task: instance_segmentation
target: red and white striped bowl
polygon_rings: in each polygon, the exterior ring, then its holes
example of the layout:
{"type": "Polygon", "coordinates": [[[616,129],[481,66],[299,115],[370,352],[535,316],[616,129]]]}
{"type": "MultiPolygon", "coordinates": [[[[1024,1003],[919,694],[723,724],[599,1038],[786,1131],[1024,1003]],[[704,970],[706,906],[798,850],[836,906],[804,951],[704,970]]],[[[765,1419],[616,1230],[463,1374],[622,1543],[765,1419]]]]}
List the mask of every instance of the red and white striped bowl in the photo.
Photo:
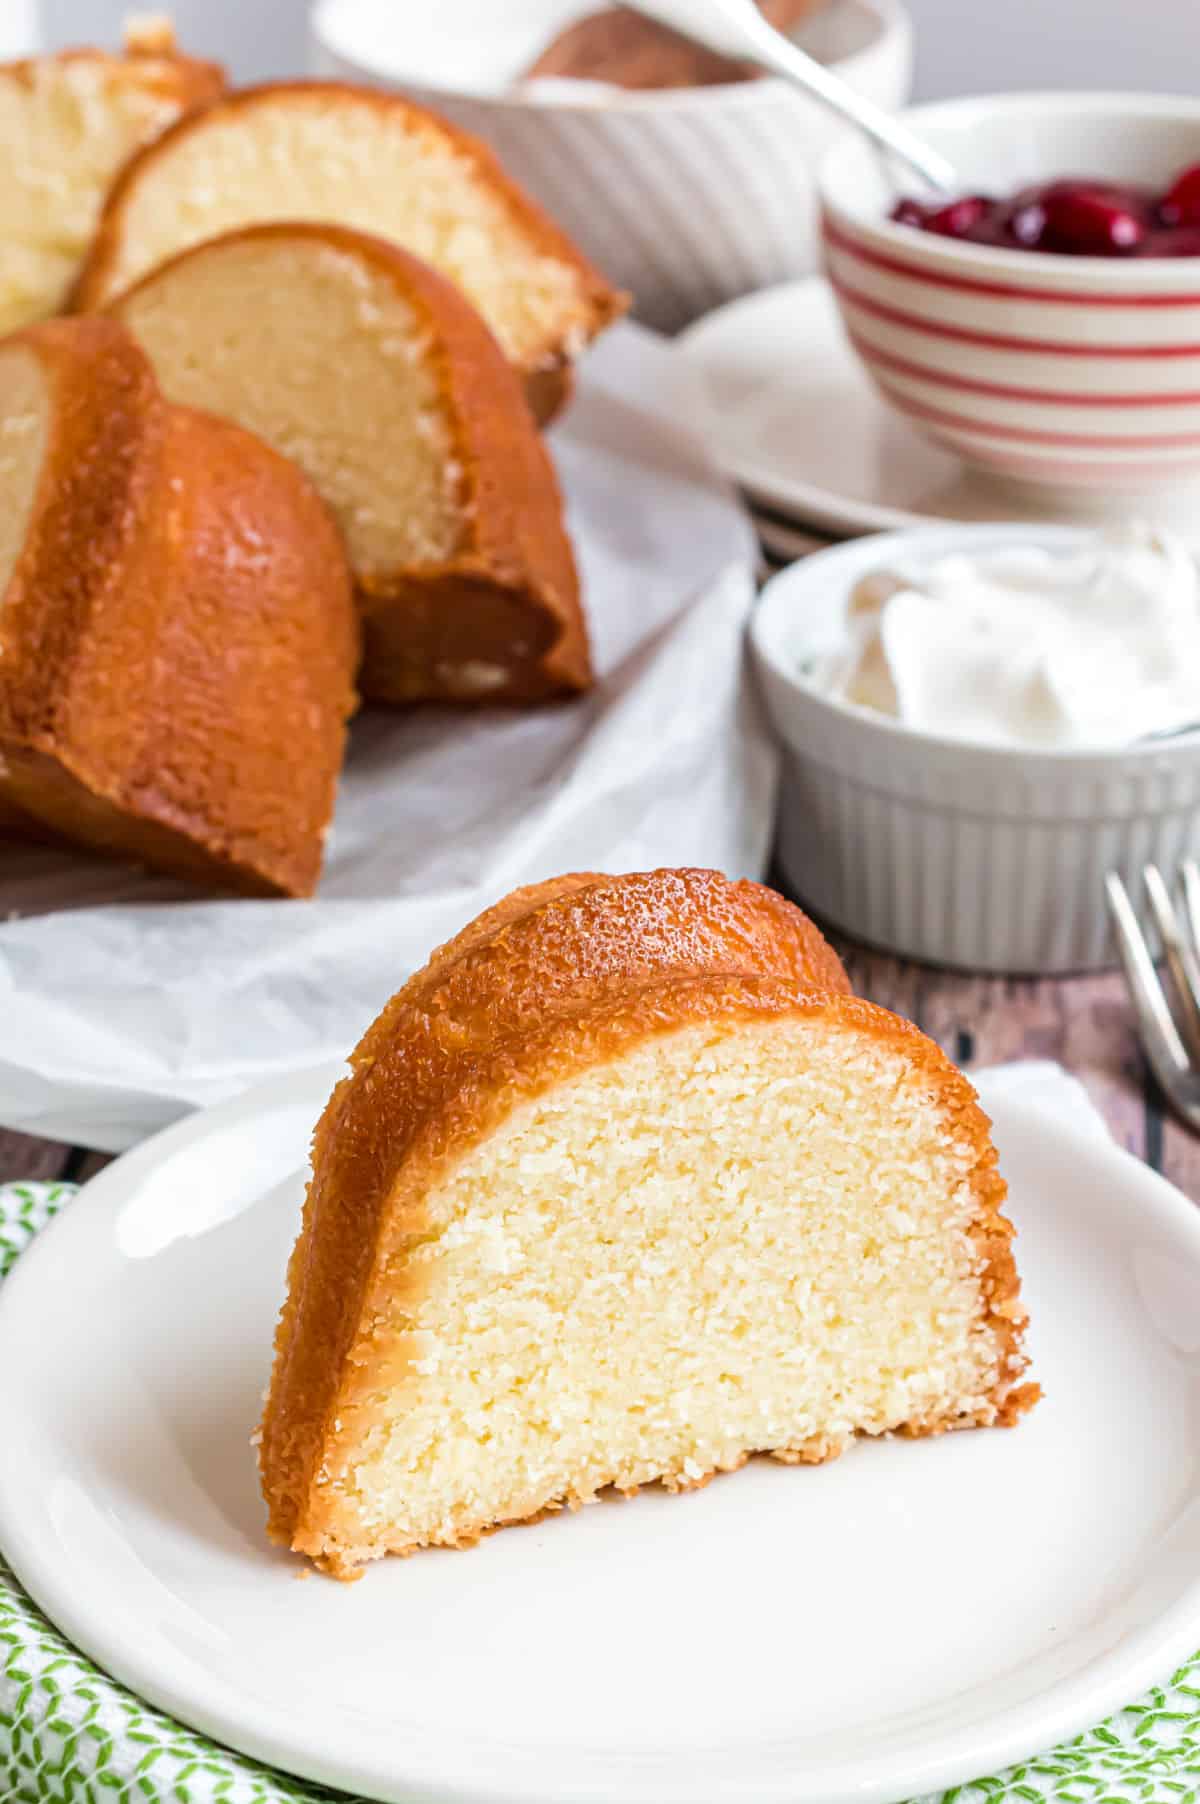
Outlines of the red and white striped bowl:
{"type": "MultiPolygon", "coordinates": [[[[820,185],[825,260],[847,332],[881,393],[919,428],[971,464],[1025,483],[1136,494],[1200,478],[1200,258],[1127,260],[1054,256],[965,244],[894,224],[887,217],[898,192],[881,160],[858,135],[841,141],[822,166],[820,185]]],[[[1180,169],[1200,159],[1200,100],[1136,95],[1039,94],[980,97],[911,110],[906,116],[920,136],[949,157],[962,177],[962,191],[1007,194],[1036,179],[1082,175],[1165,186],[1180,169]]]]}

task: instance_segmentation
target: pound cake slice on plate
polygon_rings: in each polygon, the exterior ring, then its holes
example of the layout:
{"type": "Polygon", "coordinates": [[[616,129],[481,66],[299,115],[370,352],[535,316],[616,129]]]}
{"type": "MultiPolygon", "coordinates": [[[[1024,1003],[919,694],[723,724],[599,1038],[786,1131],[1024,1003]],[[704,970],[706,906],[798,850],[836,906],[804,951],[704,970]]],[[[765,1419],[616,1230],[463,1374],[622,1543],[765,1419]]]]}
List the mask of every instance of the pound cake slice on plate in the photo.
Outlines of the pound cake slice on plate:
{"type": "Polygon", "coordinates": [[[91,318],[40,323],[0,343],[0,808],[30,817],[39,831],[195,880],[260,895],[308,895],[318,879],[352,705],[360,635],[337,526],[303,476],[278,454],[232,424],[165,403],[144,354],[115,322],[91,318]]]}
{"type": "Polygon", "coordinates": [[[179,55],[168,26],[128,31],[124,56],[80,50],[0,64],[0,159],[6,172],[0,198],[0,333],[6,333],[61,309],[95,230],[106,191],[125,160],[193,107],[216,98],[225,86],[219,67],[179,55]]]}
{"type": "Polygon", "coordinates": [[[357,582],[365,632],[363,693],[380,700],[529,700],[581,690],[591,681],[587,637],[556,475],[517,378],[481,317],[444,277],[394,245],[355,231],[320,225],[282,224],[255,227],[204,243],[161,266],[114,303],[111,312],[139,339],[169,399],[211,410],[255,432],[303,468],[341,524],[357,582]]]}
{"type": "Polygon", "coordinates": [[[339,83],[296,82],[243,90],[193,116],[127,165],[112,190],[72,303],[81,311],[100,309],[154,267],[195,243],[256,223],[295,220],[348,226],[394,242],[436,268],[470,298],[525,381],[538,418],[550,418],[566,396],[572,363],[590,340],[624,310],[625,302],[540,209],[508,178],[489,149],[443,120],[397,96],[339,83]]]}
{"type": "Polygon", "coordinates": [[[624,878],[578,877],[514,896],[433,956],[367,1033],[317,1129],[302,1231],[292,1258],[259,1454],[271,1536],[344,1579],[381,1554],[472,1542],[489,1529],[654,1481],[682,1490],[765,1452],[789,1463],[827,1460],[860,1436],[1012,1423],[1035,1399],[1021,1345],[1025,1320],[989,1126],[968,1083],[916,1028],[850,995],[838,962],[805,917],[768,891],[705,873],[665,872],[624,878]]]}

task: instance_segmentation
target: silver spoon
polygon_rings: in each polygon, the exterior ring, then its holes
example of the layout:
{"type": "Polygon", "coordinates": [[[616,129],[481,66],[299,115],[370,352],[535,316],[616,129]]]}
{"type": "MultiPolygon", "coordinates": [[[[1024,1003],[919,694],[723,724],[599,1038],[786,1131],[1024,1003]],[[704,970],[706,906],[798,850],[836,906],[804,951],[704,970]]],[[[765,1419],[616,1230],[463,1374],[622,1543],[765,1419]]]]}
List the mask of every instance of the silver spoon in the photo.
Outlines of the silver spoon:
{"type": "Polygon", "coordinates": [[[636,10],[720,54],[751,62],[795,84],[859,127],[874,143],[906,164],[931,187],[951,195],[963,188],[950,161],[924,143],[898,120],[859,94],[769,24],[753,0],[631,0],[636,10]]]}

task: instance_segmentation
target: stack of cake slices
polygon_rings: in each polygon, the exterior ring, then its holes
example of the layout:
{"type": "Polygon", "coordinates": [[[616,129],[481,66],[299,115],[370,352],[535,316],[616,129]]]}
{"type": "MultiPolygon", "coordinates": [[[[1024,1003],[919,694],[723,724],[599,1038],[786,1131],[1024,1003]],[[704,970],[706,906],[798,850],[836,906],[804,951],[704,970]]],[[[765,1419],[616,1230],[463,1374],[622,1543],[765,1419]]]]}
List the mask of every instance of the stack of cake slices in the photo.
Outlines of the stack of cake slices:
{"type": "Polygon", "coordinates": [[[539,431],[567,402],[578,355],[626,304],[477,142],[403,99],[342,84],[286,83],[227,94],[220,71],[180,55],[167,33],[142,33],[119,58],[81,51],[0,69],[0,123],[19,174],[0,213],[7,286],[0,298],[0,438],[0,832],[49,833],[194,878],[256,893],[309,895],[318,878],[345,738],[348,684],[373,701],[531,704],[579,693],[592,681],[587,628],[555,470],[539,431]],[[308,706],[270,703],[307,666],[308,706]],[[165,556],[179,576],[154,588],[144,576],[153,556],[165,556]],[[303,606],[282,605],[307,571],[303,606]]]}

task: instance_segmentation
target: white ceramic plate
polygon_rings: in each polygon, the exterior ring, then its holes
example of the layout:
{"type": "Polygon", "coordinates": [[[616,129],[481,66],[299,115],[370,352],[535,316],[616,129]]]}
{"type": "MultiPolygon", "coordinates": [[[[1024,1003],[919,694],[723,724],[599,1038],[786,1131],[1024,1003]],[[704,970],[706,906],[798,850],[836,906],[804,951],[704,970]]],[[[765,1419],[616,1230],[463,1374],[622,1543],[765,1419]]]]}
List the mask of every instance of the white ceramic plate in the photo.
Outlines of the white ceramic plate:
{"type": "Polygon", "coordinates": [[[764,1461],[683,1499],[652,1493],[498,1535],[472,1550],[383,1563],[350,1589],[313,1576],[265,1543],[251,1446],[287,1252],[295,1231],[308,1130],[337,1073],[329,1068],[276,1083],[173,1128],[106,1171],[21,1260],[0,1294],[0,1369],[8,1374],[0,1480],[0,1546],[46,1613],[107,1670],[187,1723],[289,1770],[379,1798],[481,1804],[858,1804],[911,1797],[995,1769],[1082,1729],[1163,1676],[1200,1641],[1200,1218],[1181,1196],[1116,1148],[1010,1097],[986,1094],[1012,1190],[1045,1403],[1019,1430],[865,1445],[825,1468],[787,1468],[764,1461]]]}
{"type": "Polygon", "coordinates": [[[769,289],[720,308],[684,332],[678,342],[703,379],[705,396],[699,425],[723,468],[758,500],[833,535],[891,530],[946,521],[985,523],[1000,521],[1102,525],[1136,513],[1200,542],[1197,488],[1129,499],[1064,491],[1053,498],[969,471],[881,401],[842,330],[832,292],[823,278],[815,277],[769,289]]]}

